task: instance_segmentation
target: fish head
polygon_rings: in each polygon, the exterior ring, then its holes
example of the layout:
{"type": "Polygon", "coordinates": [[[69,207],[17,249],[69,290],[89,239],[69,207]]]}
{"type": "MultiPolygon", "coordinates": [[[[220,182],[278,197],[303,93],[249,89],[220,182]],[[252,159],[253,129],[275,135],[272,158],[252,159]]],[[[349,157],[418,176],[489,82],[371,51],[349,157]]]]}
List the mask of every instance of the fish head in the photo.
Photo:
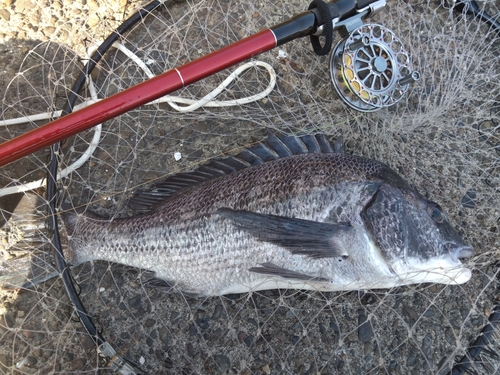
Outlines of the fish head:
{"type": "Polygon", "coordinates": [[[362,216],[382,255],[398,279],[400,285],[422,283],[463,284],[471,278],[471,271],[461,263],[460,259],[474,256],[474,249],[465,243],[460,235],[451,225],[446,214],[438,204],[427,199],[407,185],[396,186],[386,183],[381,185],[370,201],[366,206],[362,216]]]}

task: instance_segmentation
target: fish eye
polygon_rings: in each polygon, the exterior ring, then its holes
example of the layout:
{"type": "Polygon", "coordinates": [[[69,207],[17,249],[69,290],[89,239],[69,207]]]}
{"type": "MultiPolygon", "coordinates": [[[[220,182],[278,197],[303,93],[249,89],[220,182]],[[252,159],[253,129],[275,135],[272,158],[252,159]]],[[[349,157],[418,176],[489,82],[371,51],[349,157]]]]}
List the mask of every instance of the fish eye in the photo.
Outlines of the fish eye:
{"type": "Polygon", "coordinates": [[[430,204],[427,206],[427,210],[429,214],[433,220],[439,223],[441,223],[444,221],[444,217],[442,212],[439,206],[430,204]]]}

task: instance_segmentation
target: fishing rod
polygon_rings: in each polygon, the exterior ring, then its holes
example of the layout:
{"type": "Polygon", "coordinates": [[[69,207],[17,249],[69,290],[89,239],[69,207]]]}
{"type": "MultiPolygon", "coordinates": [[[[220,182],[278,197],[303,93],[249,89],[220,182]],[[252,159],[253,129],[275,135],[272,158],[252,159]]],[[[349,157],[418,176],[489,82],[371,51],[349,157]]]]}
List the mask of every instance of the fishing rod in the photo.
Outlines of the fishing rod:
{"type": "Polygon", "coordinates": [[[393,105],[401,99],[411,83],[419,79],[419,73],[411,70],[410,59],[402,44],[392,31],[380,25],[370,24],[363,24],[363,20],[379,12],[386,4],[386,0],[336,0],[326,4],[323,0],[314,0],[307,11],[297,15],[282,23],[264,30],[181,66],[169,70],[164,73],[84,108],[76,111],[8,141],[0,145],[0,167],[53,144],[182,88],[261,53],[301,37],[310,36],[314,51],[319,55],[325,55],[330,52],[333,39],[333,32],[338,31],[343,40],[337,44],[331,56],[330,67],[333,85],[339,95],[346,104],[355,109],[364,112],[373,111],[393,105]],[[320,35],[326,38],[323,46],[320,42],[320,35]]]}

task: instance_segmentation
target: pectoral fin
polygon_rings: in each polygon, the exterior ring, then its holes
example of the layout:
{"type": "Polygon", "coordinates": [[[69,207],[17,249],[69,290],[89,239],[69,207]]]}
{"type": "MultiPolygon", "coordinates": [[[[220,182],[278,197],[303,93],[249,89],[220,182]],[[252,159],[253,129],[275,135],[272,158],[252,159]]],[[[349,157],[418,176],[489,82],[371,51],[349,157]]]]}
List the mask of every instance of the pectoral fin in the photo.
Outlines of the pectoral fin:
{"type": "Polygon", "coordinates": [[[260,267],[253,267],[248,270],[252,272],[265,275],[281,277],[287,279],[291,279],[303,281],[324,282],[328,282],[329,280],[324,278],[311,276],[287,269],[268,262],[260,264],[260,267]]]}
{"type": "Polygon", "coordinates": [[[315,259],[335,257],[345,257],[349,254],[337,245],[336,238],[343,232],[352,230],[350,223],[325,223],[273,215],[263,214],[240,210],[240,211],[224,208],[217,211],[218,214],[230,220],[238,227],[246,231],[257,238],[260,241],[268,242],[280,246],[289,250],[294,254],[305,255],[315,259]]]}

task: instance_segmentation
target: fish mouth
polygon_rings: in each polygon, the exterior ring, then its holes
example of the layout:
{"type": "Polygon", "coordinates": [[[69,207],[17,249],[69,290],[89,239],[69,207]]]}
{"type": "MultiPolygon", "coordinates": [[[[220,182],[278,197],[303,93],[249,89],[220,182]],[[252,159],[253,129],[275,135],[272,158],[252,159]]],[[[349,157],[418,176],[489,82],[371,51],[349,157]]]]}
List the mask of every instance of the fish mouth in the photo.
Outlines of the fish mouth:
{"type": "Polygon", "coordinates": [[[417,258],[408,259],[404,264],[400,262],[394,265],[396,272],[402,284],[429,283],[436,283],[454,285],[462,284],[470,280],[472,273],[460,260],[461,259],[474,256],[474,250],[471,246],[464,244],[458,244],[455,242],[449,242],[444,245],[445,253],[440,256],[433,257],[424,260],[417,258]]]}
{"type": "Polygon", "coordinates": [[[458,246],[459,245],[449,243],[445,246],[447,247],[452,258],[455,262],[459,262],[460,259],[467,258],[474,256],[474,251],[473,247],[468,245],[464,245],[458,246]]]}
{"type": "Polygon", "coordinates": [[[455,262],[448,256],[444,257],[437,257],[423,261],[415,257],[410,263],[403,262],[399,262],[393,265],[395,271],[401,285],[417,284],[424,283],[435,283],[451,285],[455,285],[462,284],[470,280],[472,274],[471,270],[466,267],[459,261],[455,262]]]}

